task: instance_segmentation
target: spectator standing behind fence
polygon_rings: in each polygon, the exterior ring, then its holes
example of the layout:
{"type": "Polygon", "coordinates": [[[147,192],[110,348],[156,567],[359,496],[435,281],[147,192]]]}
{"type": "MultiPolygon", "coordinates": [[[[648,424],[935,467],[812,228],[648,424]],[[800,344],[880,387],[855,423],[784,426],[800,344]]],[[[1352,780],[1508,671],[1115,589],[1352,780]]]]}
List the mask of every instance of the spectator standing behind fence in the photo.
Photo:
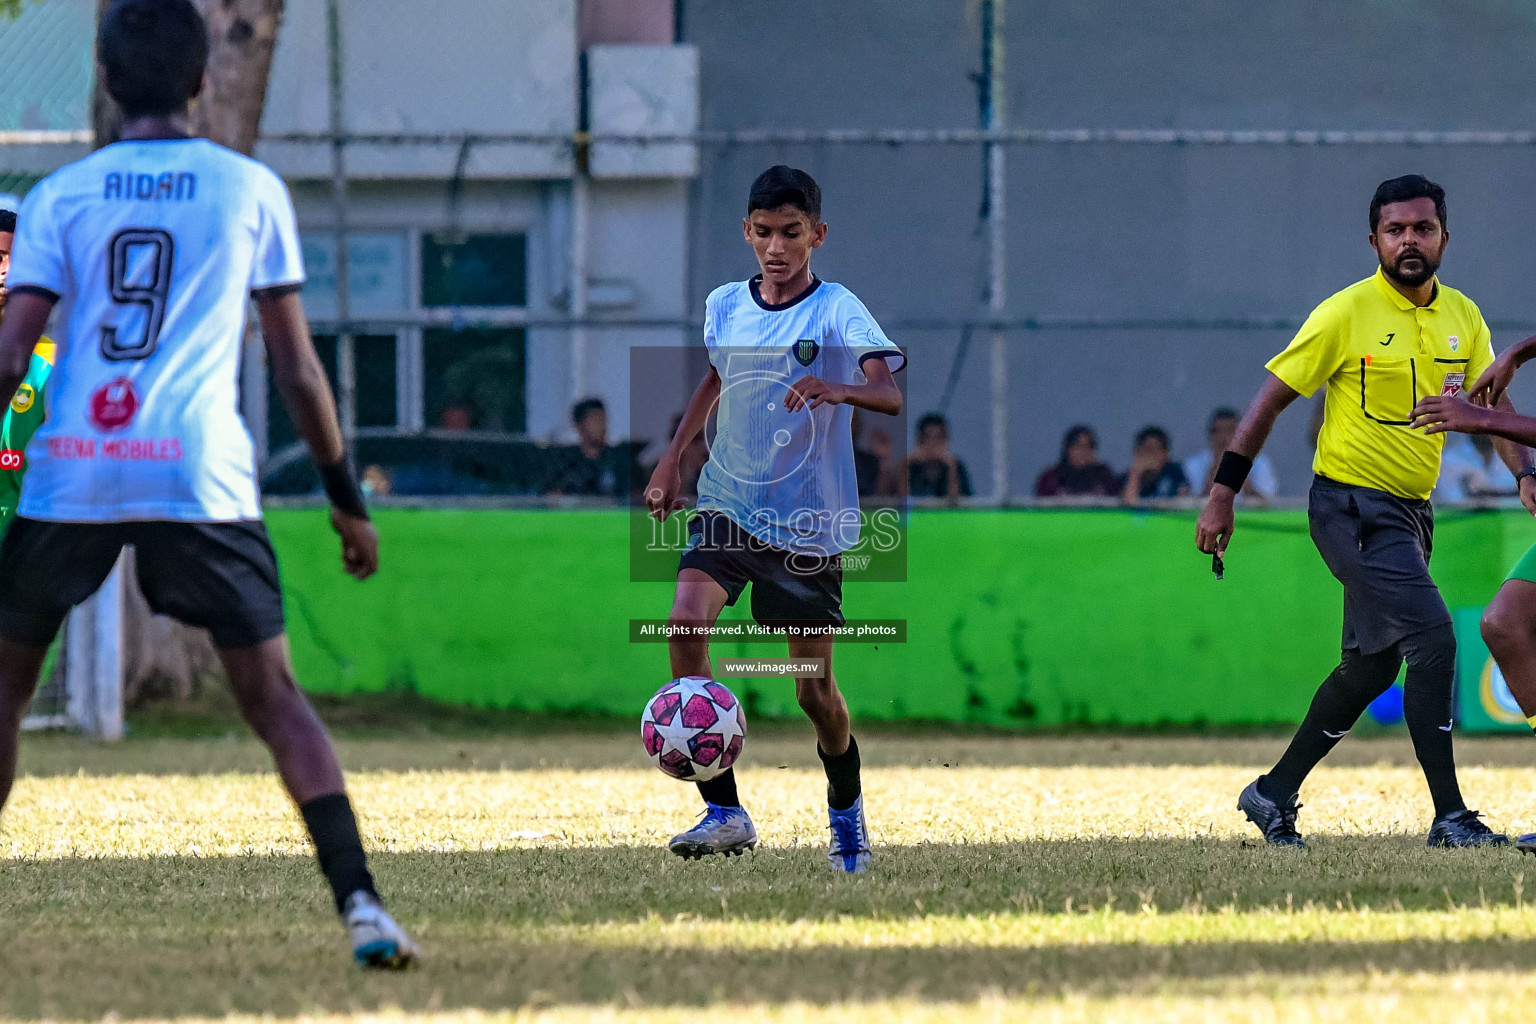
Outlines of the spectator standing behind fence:
{"type": "Polygon", "coordinates": [[[1189,495],[1190,484],[1180,464],[1169,457],[1171,447],[1168,434],[1158,426],[1146,426],[1136,436],[1131,467],[1121,481],[1121,493],[1123,501],[1130,503],[1152,499],[1164,499],[1189,495]]]}
{"type": "Polygon", "coordinates": [[[1093,429],[1084,423],[1069,428],[1063,439],[1060,460],[1056,464],[1045,469],[1038,477],[1035,486],[1035,496],[1041,497],[1093,496],[1114,497],[1120,494],[1120,485],[1117,474],[1106,464],[1099,460],[1096,435],[1093,429]]]}
{"type": "Polygon", "coordinates": [[[545,492],[554,495],[583,495],[625,498],[630,485],[629,446],[610,446],[607,442],[606,408],[600,398],[590,397],[577,402],[572,410],[572,418],[580,443],[573,449],[566,464],[557,470],[545,492]]]}
{"type": "MultiPolygon", "coordinates": [[[[1222,454],[1230,447],[1240,419],[1238,412],[1230,407],[1220,407],[1212,413],[1208,427],[1209,447],[1183,460],[1182,467],[1195,495],[1203,497],[1209,493],[1222,454]]],[[[1241,498],[1248,504],[1267,504],[1278,495],[1278,482],[1268,457],[1261,454],[1255,458],[1253,466],[1241,493],[1241,498]]]]}
{"type": "Polygon", "coordinates": [[[907,459],[908,492],[910,497],[939,497],[954,501],[961,497],[970,497],[973,493],[965,464],[949,450],[947,421],[941,414],[930,412],[920,418],[917,427],[917,444],[907,459]]]}

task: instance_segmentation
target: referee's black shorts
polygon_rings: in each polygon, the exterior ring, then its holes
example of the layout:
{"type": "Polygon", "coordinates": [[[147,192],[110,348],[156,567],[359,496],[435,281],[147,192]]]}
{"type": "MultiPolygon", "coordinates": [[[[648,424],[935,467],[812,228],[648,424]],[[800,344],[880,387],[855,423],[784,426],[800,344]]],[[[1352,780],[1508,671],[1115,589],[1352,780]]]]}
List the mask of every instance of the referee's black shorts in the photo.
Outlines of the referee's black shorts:
{"type": "Polygon", "coordinates": [[[1343,650],[1356,649],[1366,655],[1383,651],[1411,635],[1452,622],[1450,613],[1427,568],[1432,551],[1433,513],[1429,502],[1405,499],[1379,490],[1345,484],[1317,475],[1309,494],[1309,521],[1311,536],[1329,569],[1344,586],[1343,650]]]}
{"type": "Polygon", "coordinates": [[[103,584],[125,544],[135,548],[138,583],[152,611],[209,631],[217,649],[246,648],[281,635],[285,629],[277,562],[262,521],[208,522],[153,521],[110,523],[60,523],[16,517],[0,545],[0,636],[20,644],[43,648],[52,642],[70,609],[84,601],[103,584]]]}

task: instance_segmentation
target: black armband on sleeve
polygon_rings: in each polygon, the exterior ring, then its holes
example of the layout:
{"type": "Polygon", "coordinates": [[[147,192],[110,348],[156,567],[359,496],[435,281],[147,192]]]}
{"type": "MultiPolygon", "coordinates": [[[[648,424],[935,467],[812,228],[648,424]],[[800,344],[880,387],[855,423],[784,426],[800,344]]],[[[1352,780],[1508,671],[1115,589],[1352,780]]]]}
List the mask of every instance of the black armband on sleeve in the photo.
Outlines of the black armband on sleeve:
{"type": "Polygon", "coordinates": [[[1223,455],[1218,468],[1213,478],[1213,484],[1219,484],[1229,487],[1235,492],[1240,492],[1253,466],[1253,460],[1236,452],[1228,450],[1223,455]]]}
{"type": "Polygon", "coordinates": [[[277,299],[287,295],[301,292],[303,288],[303,282],[296,282],[276,285],[262,288],[252,289],[250,293],[252,299],[258,300],[277,299]]]}
{"type": "Polygon", "coordinates": [[[36,285],[21,284],[10,289],[11,294],[31,294],[42,298],[51,303],[57,304],[61,297],[58,293],[42,286],[36,285]]]}
{"type": "Polygon", "coordinates": [[[348,459],[344,457],[340,462],[318,468],[331,506],[348,515],[366,520],[370,518],[358,482],[348,459]]]}

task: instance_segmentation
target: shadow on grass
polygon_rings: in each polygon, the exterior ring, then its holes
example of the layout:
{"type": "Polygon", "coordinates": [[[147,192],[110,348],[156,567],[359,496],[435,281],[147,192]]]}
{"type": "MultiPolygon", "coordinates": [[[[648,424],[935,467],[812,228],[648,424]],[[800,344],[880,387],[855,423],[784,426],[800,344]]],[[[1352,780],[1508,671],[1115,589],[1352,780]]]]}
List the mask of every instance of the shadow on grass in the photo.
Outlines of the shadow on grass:
{"type": "MultiPolygon", "coordinates": [[[[937,769],[980,767],[1174,767],[1245,766],[1256,775],[1272,764],[1286,746],[1283,739],[1216,737],[1012,737],[882,730],[859,723],[861,758],[866,767],[925,767],[937,769]]],[[[528,731],[451,734],[336,731],[342,762],[348,771],[573,769],[596,771],[649,768],[633,722],[616,727],[606,720],[572,724],[537,718],[542,727],[528,731]]],[[[25,775],[198,774],[220,772],[270,772],[271,758],[240,722],[217,731],[193,735],[136,731],[121,744],[101,744],[63,733],[28,734],[23,740],[20,770],[25,775]]],[[[752,722],[742,764],[744,768],[821,768],[808,722],[752,722]]],[[[1536,768],[1536,743],[1524,737],[1458,738],[1458,762],[1463,766],[1536,768]]],[[[1405,738],[1352,739],[1335,750],[1324,764],[1328,767],[1416,766],[1411,743],[1405,738]]]]}
{"type": "Polygon", "coordinates": [[[1419,910],[1461,905],[1514,906],[1522,865],[1512,851],[1432,852],[1406,836],[1327,838],[1303,856],[1224,841],[1129,840],[887,848],[879,850],[876,873],[856,880],[828,875],[822,849],[763,850],[741,860],[686,863],[649,847],[379,854],[374,860],[381,887],[430,955],[423,969],[401,977],[367,977],[352,969],[314,864],[298,856],[0,861],[0,915],[9,927],[5,971],[0,977],[0,1011],[9,1018],[42,1019],[358,1011],[378,1008],[491,1010],[528,1004],[696,1005],[711,1002],[856,1001],[898,997],[968,1001],[991,993],[1050,996],[1066,991],[1130,992],[1169,982],[1344,971],[1536,970],[1536,941],[1520,938],[1447,939],[1439,926],[1396,940],[1339,941],[1355,915],[1343,915],[1326,941],[1270,941],[1225,933],[1203,939],[1197,925],[1165,941],[1093,935],[1107,907],[1128,914],[1133,931],[1148,921],[1140,907],[1250,910],[1304,904],[1419,910]],[[985,923],[994,912],[1060,913],[1070,900],[1080,929],[1056,938],[986,939],[985,923]],[[775,938],[775,927],[806,919],[839,923],[837,942],[813,946],[775,938]],[[685,943],[689,922],[728,921],[746,945],[685,943]],[[925,917],[936,933],[922,944],[881,938],[882,928],[925,917]],[[948,938],[935,915],[980,921],[982,930],[948,938]]]}

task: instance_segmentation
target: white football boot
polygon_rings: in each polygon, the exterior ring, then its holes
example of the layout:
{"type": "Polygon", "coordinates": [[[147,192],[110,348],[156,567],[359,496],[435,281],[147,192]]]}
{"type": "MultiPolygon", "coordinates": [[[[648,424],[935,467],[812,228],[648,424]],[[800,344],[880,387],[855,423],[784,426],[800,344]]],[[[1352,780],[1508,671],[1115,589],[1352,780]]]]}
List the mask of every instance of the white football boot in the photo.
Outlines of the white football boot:
{"type": "Polygon", "coordinates": [[[745,810],[740,807],[729,807],[708,803],[699,824],[674,837],[668,845],[671,852],[686,859],[695,859],[716,854],[736,856],[756,847],[758,839],[754,824],[745,810]]]}
{"type": "Polygon", "coordinates": [[[342,915],[342,920],[349,933],[355,958],[363,968],[397,970],[411,966],[419,956],[418,949],[404,931],[385,910],[377,897],[361,890],[348,897],[342,915]]]}
{"type": "Polygon", "coordinates": [[[846,810],[828,809],[831,838],[828,858],[830,866],[834,871],[851,874],[865,873],[868,869],[872,858],[872,854],[865,817],[862,795],[846,810]]]}

